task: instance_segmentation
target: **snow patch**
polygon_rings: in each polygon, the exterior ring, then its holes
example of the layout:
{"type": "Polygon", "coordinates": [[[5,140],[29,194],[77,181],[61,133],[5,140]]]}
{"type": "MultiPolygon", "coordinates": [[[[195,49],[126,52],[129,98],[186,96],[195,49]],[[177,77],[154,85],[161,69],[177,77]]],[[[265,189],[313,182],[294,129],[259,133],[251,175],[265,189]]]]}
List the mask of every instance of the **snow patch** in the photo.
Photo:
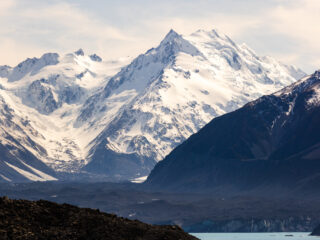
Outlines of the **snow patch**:
{"type": "Polygon", "coordinates": [[[0,173],[0,177],[4,179],[5,181],[12,182],[12,180],[8,178],[1,174],[0,173]]]}
{"type": "Polygon", "coordinates": [[[13,165],[6,162],[3,162],[6,164],[11,168],[13,169],[20,174],[26,178],[32,181],[46,181],[46,179],[42,179],[44,178],[38,176],[34,174],[17,167],[13,165]]]}
{"type": "Polygon", "coordinates": [[[141,177],[136,178],[132,180],[131,181],[131,182],[136,183],[142,183],[146,181],[148,176],[143,176],[141,177]]]}
{"type": "Polygon", "coordinates": [[[39,176],[46,181],[57,181],[58,179],[42,172],[38,170],[23,162],[20,162],[30,169],[39,176]]]}

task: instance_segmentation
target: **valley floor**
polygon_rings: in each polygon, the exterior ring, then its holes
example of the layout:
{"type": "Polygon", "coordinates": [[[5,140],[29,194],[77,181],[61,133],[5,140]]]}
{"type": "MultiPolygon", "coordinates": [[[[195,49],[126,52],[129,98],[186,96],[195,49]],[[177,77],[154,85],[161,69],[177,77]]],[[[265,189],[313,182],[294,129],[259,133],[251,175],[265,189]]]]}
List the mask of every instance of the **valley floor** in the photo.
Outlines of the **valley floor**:
{"type": "Polygon", "coordinates": [[[233,239],[242,240],[288,240],[286,239],[295,240],[301,240],[305,239],[312,240],[319,239],[315,236],[311,237],[310,233],[304,232],[282,232],[280,233],[204,233],[192,234],[202,240],[235,240],[233,239]]]}
{"type": "Polygon", "coordinates": [[[16,200],[9,199],[7,196],[0,199],[0,239],[13,239],[36,240],[50,239],[61,240],[76,240],[80,239],[93,240],[105,239],[112,240],[126,239],[139,240],[175,240],[179,239],[190,240],[197,240],[197,238],[185,233],[182,229],[177,226],[167,226],[149,225],[138,221],[134,221],[111,214],[103,213],[96,209],[80,208],[67,204],[58,204],[51,202],[42,200],[38,201],[16,200]]]}
{"type": "Polygon", "coordinates": [[[254,196],[249,194],[229,195],[179,193],[157,192],[144,189],[141,184],[122,183],[74,183],[48,182],[46,183],[0,184],[0,195],[16,199],[22,199],[37,200],[41,199],[53,201],[59,203],[67,203],[82,207],[96,208],[104,212],[113,213],[119,216],[154,224],[175,224],[180,226],[188,232],[311,232],[320,222],[320,212],[319,197],[313,196],[308,197],[271,195],[267,196],[254,196]]]}

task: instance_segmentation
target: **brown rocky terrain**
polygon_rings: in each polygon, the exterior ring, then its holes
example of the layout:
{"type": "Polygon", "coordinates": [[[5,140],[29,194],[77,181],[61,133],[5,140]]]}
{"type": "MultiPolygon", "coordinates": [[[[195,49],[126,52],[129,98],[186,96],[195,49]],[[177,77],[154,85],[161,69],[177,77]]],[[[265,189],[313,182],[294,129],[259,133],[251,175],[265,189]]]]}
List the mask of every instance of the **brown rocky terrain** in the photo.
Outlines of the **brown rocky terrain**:
{"type": "Polygon", "coordinates": [[[189,240],[195,240],[198,239],[186,233],[179,226],[159,226],[146,224],[139,221],[118,217],[116,215],[104,213],[97,210],[85,208],[80,208],[67,204],[58,204],[42,200],[38,201],[16,200],[12,200],[3,196],[0,200],[0,239],[30,239],[35,240],[66,239],[71,240],[76,239],[97,240],[101,239],[116,240],[189,240]]]}

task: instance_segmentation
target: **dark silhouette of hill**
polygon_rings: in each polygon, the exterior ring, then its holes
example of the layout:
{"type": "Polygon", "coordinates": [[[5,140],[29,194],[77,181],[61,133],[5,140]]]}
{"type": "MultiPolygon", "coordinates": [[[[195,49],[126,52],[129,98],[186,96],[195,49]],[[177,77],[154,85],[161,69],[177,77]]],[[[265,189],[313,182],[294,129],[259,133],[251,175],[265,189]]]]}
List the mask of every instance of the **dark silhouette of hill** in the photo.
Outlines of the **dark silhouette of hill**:
{"type": "Polygon", "coordinates": [[[86,208],[80,208],[67,204],[58,204],[42,200],[38,201],[16,200],[12,200],[3,196],[0,200],[0,239],[15,239],[36,240],[40,239],[71,240],[76,239],[97,240],[101,239],[112,240],[188,240],[196,240],[197,238],[187,234],[179,226],[161,226],[149,225],[136,220],[131,220],[114,215],[101,212],[100,211],[86,208]]]}

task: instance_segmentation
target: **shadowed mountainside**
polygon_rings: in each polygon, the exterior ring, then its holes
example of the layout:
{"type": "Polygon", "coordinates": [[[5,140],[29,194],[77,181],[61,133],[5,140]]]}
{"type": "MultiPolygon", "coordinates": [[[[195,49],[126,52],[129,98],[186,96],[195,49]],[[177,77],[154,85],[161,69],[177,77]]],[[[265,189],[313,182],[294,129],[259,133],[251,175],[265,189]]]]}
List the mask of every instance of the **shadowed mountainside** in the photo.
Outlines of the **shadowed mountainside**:
{"type": "Polygon", "coordinates": [[[306,190],[317,191],[319,186],[318,182],[320,170],[320,130],[319,126],[320,116],[320,72],[318,71],[313,74],[274,94],[261,97],[257,100],[249,103],[240,109],[216,118],[174,150],[162,161],[158,163],[149,176],[146,184],[154,188],[189,191],[244,191],[282,188],[286,190],[296,189],[301,192],[306,190]]]}

